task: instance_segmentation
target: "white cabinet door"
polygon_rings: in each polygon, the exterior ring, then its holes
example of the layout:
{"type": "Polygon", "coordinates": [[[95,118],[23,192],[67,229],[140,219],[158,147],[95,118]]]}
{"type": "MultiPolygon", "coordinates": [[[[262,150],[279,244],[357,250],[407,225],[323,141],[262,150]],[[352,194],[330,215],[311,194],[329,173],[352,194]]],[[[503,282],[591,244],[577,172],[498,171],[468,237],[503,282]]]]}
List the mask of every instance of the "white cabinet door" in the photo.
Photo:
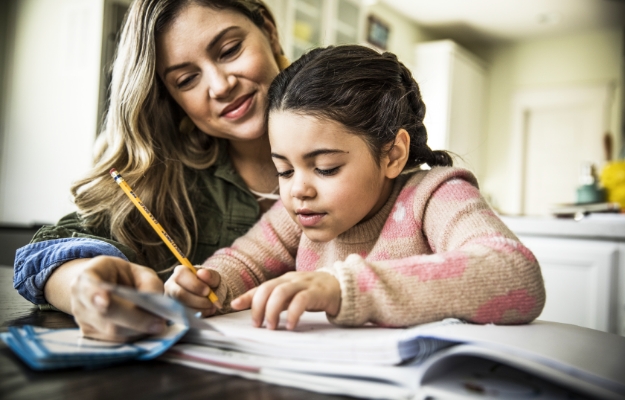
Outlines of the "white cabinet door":
{"type": "Polygon", "coordinates": [[[618,334],[618,266],[619,246],[616,242],[523,236],[519,236],[520,240],[534,253],[540,263],[547,293],[546,307],[537,319],[568,323],[618,334]]]}
{"type": "Polygon", "coordinates": [[[486,69],[482,61],[450,39],[417,44],[415,48],[415,61],[414,74],[427,109],[424,122],[428,132],[428,144],[431,148],[448,150],[460,156],[454,159],[454,164],[469,169],[475,173],[480,181],[483,170],[483,154],[485,154],[485,139],[483,135],[485,84],[486,86],[486,69]]]}

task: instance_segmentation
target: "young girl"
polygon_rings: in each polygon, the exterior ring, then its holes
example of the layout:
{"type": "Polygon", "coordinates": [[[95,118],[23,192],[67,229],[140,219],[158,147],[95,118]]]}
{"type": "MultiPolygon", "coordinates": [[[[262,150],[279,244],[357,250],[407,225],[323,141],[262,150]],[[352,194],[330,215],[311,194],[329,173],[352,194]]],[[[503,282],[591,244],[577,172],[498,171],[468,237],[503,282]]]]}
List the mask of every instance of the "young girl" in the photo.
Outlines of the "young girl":
{"type": "Polygon", "coordinates": [[[210,285],[226,306],[224,311],[251,308],[254,325],[276,329],[281,311],[287,310],[287,329],[293,329],[304,311],[325,311],[331,322],[349,327],[370,323],[386,326],[405,326],[453,317],[477,323],[517,324],[530,322],[540,314],[545,302],[544,286],[537,260],[503,224],[480,195],[475,177],[468,171],[451,167],[453,161],[445,151],[432,151],[427,145],[427,134],[423,122],[425,107],[418,88],[408,69],[389,53],[381,54],[361,46],[344,46],[313,50],[280,74],[269,89],[268,120],[272,157],[278,171],[281,200],[245,235],[206,261],[197,276],[179,266],[165,285],[166,292],[207,315],[216,311],[205,297],[210,285]],[[425,163],[432,169],[419,169],[425,163]]]}

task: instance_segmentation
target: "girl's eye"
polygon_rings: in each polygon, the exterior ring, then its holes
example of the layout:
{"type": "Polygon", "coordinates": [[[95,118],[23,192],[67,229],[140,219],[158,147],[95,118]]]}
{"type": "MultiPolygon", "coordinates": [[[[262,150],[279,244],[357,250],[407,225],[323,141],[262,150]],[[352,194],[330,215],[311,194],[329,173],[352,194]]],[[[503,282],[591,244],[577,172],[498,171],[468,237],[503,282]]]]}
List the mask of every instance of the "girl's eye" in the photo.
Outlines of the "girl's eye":
{"type": "Polygon", "coordinates": [[[334,167],[336,168],[326,169],[320,169],[318,168],[316,169],[317,173],[318,173],[323,176],[330,176],[334,175],[339,172],[340,167],[334,167]]]}
{"type": "Polygon", "coordinates": [[[289,170],[285,171],[278,171],[277,176],[281,178],[288,178],[292,176],[293,172],[293,170],[289,170]]]}
{"type": "Polygon", "coordinates": [[[222,58],[227,58],[237,53],[241,47],[241,42],[238,42],[238,43],[231,47],[225,50],[221,55],[222,58]]]}

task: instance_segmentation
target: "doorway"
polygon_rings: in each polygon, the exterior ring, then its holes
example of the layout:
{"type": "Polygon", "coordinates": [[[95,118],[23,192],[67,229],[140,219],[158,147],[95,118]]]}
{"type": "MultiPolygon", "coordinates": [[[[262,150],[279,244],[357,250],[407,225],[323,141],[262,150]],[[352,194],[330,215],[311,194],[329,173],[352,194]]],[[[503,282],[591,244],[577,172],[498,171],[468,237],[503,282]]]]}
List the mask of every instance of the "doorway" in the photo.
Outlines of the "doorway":
{"type": "Polygon", "coordinates": [[[600,170],[606,159],[603,143],[603,135],[608,129],[612,104],[613,84],[604,84],[520,91],[515,97],[513,116],[513,138],[518,155],[517,174],[519,184],[518,203],[519,213],[523,215],[547,215],[555,204],[574,203],[579,174],[582,163],[591,162],[600,170]]]}

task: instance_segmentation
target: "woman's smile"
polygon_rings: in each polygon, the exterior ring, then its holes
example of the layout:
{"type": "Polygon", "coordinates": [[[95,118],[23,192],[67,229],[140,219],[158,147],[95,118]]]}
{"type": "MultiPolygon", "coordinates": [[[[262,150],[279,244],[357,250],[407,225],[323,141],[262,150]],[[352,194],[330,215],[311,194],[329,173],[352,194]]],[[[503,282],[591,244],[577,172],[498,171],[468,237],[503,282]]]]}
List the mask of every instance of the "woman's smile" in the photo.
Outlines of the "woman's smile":
{"type": "Polygon", "coordinates": [[[246,114],[251,108],[254,98],[256,92],[252,92],[252,93],[241,96],[224,108],[220,115],[220,116],[228,119],[232,121],[236,120],[246,115],[246,114]]]}

